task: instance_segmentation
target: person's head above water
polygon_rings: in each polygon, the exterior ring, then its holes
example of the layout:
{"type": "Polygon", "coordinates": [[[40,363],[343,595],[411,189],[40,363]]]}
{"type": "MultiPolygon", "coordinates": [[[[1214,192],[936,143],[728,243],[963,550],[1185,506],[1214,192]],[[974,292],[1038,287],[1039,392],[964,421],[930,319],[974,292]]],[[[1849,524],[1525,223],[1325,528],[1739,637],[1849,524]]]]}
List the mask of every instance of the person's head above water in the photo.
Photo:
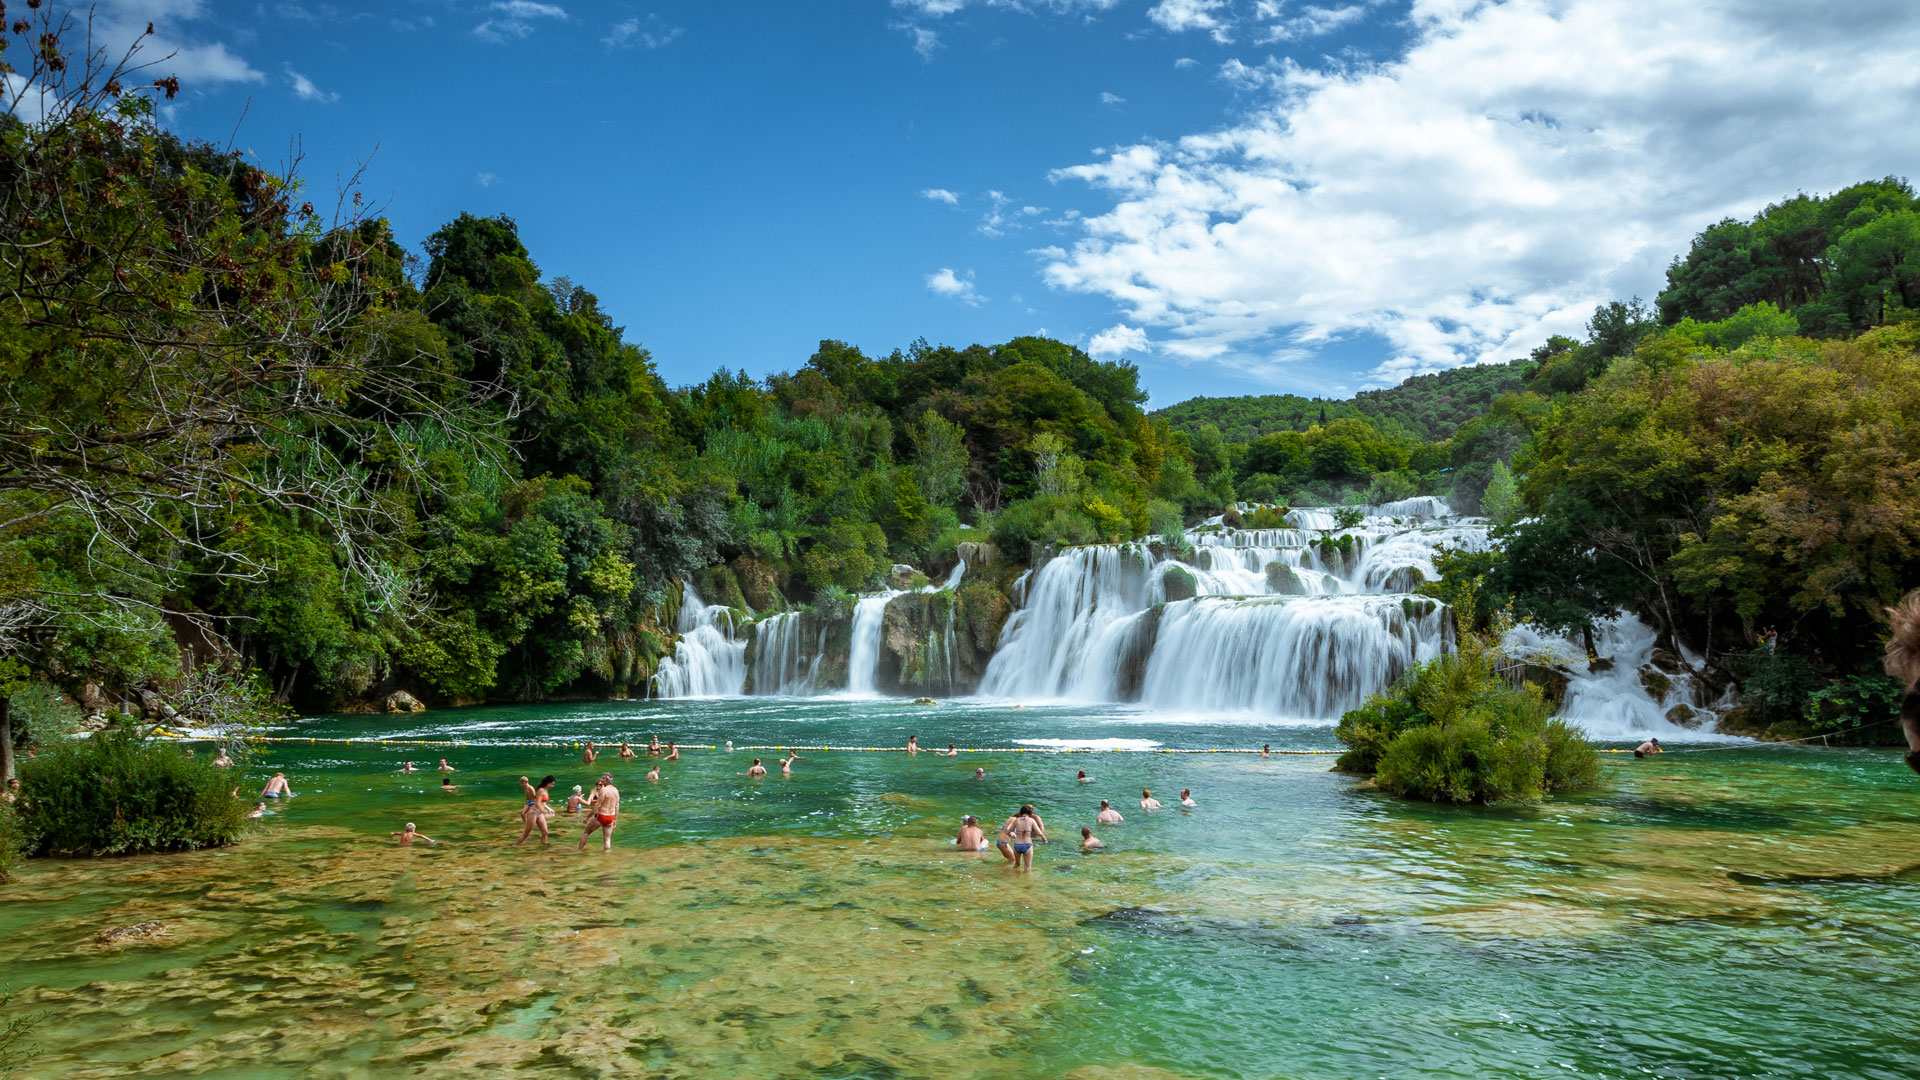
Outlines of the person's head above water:
{"type": "Polygon", "coordinates": [[[1091,835],[1091,831],[1090,827],[1082,826],[1081,831],[1083,838],[1090,837],[1091,835]]]}
{"type": "Polygon", "coordinates": [[[1190,797],[1190,789],[1181,789],[1181,797],[1184,799],[1190,797]]]}
{"type": "Polygon", "coordinates": [[[1142,788],[1142,798],[1150,798],[1151,796],[1150,789],[1142,788]]]}
{"type": "Polygon", "coordinates": [[[1079,770],[1077,774],[1077,779],[1086,779],[1086,774],[1084,770],[1079,770]]]}
{"type": "Polygon", "coordinates": [[[444,788],[446,786],[451,786],[451,779],[447,777],[443,777],[441,782],[444,788]]]}
{"type": "Polygon", "coordinates": [[[1100,807],[1104,810],[1110,808],[1110,802],[1106,799],[1100,799],[1100,807]]]}

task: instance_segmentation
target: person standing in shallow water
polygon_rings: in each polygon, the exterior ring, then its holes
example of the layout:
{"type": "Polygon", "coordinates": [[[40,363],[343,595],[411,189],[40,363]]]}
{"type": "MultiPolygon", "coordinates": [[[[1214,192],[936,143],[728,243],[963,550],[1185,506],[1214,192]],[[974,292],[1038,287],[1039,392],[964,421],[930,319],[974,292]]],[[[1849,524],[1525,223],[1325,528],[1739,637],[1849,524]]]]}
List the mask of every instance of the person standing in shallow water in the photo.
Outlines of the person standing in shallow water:
{"type": "Polygon", "coordinates": [[[910,755],[914,755],[918,753],[917,739],[917,735],[911,735],[907,741],[906,746],[906,752],[910,755]]]}
{"type": "Polygon", "coordinates": [[[1012,849],[1012,861],[1015,869],[1030,870],[1032,865],[1032,851],[1035,844],[1046,842],[1044,827],[1031,804],[1023,806],[1003,827],[1003,833],[1007,835],[1012,849]]]}
{"type": "Polygon", "coordinates": [[[536,828],[540,831],[542,847],[549,844],[550,792],[556,778],[549,773],[538,785],[532,785],[524,775],[519,779],[527,799],[521,811],[523,831],[515,846],[524,842],[536,828]]]}
{"type": "Polygon", "coordinates": [[[589,765],[593,764],[597,757],[597,752],[594,741],[590,740],[586,743],[582,756],[582,763],[589,765]]]}
{"type": "Polygon", "coordinates": [[[620,747],[618,755],[621,760],[631,760],[638,756],[637,754],[626,741],[622,741],[620,747]]]}
{"type": "Polygon", "coordinates": [[[603,832],[603,850],[610,852],[612,835],[619,811],[620,793],[613,783],[610,774],[603,774],[597,783],[591,801],[585,830],[576,851],[583,851],[587,841],[597,828],[603,832]]]}
{"type": "Polygon", "coordinates": [[[1658,754],[1663,752],[1657,738],[1651,738],[1635,748],[1634,753],[1635,758],[1643,758],[1651,754],[1658,754]]]}
{"type": "Polygon", "coordinates": [[[1189,809],[1197,807],[1197,803],[1193,800],[1189,789],[1181,789],[1181,795],[1180,806],[1189,809]]]}
{"type": "Polygon", "coordinates": [[[752,764],[745,774],[750,778],[760,778],[767,775],[767,771],[759,758],[754,758],[752,764]]]}
{"type": "Polygon", "coordinates": [[[1104,843],[1094,836],[1090,827],[1082,826],[1081,831],[1082,836],[1081,849],[1084,854],[1104,849],[1104,843]]]}
{"type": "Polygon", "coordinates": [[[431,845],[438,845],[436,840],[417,832],[414,822],[407,822],[403,830],[389,833],[390,836],[395,836],[399,838],[398,842],[400,846],[411,846],[415,839],[422,840],[431,845]]]}
{"type": "Polygon", "coordinates": [[[1117,824],[1124,820],[1120,813],[1111,807],[1109,800],[1101,799],[1100,808],[1096,816],[1096,823],[1105,824],[1117,824]]]}
{"type": "Polygon", "coordinates": [[[1154,811],[1160,809],[1161,805],[1159,801],[1151,796],[1150,789],[1143,789],[1140,804],[1141,809],[1147,811],[1154,811]]]}

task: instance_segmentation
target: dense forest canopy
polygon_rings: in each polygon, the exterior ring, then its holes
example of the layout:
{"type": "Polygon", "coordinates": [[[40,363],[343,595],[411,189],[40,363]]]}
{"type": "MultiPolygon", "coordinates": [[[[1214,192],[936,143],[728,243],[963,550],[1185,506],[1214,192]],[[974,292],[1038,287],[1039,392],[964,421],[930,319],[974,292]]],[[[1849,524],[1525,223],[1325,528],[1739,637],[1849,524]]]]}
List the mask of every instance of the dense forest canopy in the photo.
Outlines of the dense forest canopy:
{"type": "Polygon", "coordinates": [[[1195,400],[1148,415],[1137,369],[1039,336],[961,348],[918,341],[879,357],[835,339],[764,380],[722,370],[694,386],[672,387],[587,288],[545,272],[509,217],[458,216],[409,253],[376,216],[320,217],[297,183],[163,130],[148,93],[43,70],[66,97],[49,123],[0,127],[0,701],[44,701],[49,687],[92,707],[159,685],[210,710],[354,706],[401,686],[439,703],[640,693],[672,643],[682,581],[725,566],[725,603],[760,612],[826,604],[883,583],[896,562],[934,573],[965,543],[993,542],[1009,575],[1045,547],[1166,535],[1237,503],[1373,503],[1435,493],[1497,522],[1497,549],[1456,553],[1447,595],[1483,624],[1498,611],[1575,633],[1625,606],[1741,684],[1777,686],[1785,717],[1824,684],[1870,673],[1883,608],[1920,579],[1919,445],[1920,215],[1905,181],[1875,181],[1710,226],[1674,265],[1653,307],[1634,299],[1599,306],[1583,340],[1552,338],[1524,359],[1426,376],[1343,403],[1287,396],[1195,400]],[[1783,658],[1760,674],[1747,654],[1768,628],[1783,658]]]}

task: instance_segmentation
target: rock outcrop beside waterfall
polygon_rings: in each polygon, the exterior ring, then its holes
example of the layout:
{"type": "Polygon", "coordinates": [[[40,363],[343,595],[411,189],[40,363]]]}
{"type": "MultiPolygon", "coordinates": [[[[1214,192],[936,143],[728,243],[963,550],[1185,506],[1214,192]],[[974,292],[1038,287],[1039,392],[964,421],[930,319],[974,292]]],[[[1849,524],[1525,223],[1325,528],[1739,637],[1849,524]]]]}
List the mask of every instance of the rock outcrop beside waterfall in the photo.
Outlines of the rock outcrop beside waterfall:
{"type": "Polygon", "coordinates": [[[883,616],[881,646],[873,687],[880,693],[905,696],[929,695],[950,696],[975,693],[999,641],[1000,631],[1012,607],[1004,594],[989,585],[972,584],[953,591],[911,592],[896,596],[887,603],[883,616]]]}

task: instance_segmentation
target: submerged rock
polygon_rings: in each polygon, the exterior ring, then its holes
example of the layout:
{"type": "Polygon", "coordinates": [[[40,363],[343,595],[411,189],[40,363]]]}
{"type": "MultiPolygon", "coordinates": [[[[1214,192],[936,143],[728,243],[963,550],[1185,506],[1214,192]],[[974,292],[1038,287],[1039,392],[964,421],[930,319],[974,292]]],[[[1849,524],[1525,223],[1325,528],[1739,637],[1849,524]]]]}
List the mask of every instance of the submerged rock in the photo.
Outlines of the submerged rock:
{"type": "Polygon", "coordinates": [[[1163,584],[1166,601],[1171,602],[1193,599],[1199,592],[1198,580],[1192,572],[1181,566],[1167,566],[1163,574],[1163,584]]]}
{"type": "Polygon", "coordinates": [[[158,920],[152,920],[127,926],[104,929],[98,932],[94,939],[96,943],[106,945],[117,944],[128,941],[146,939],[162,934],[166,931],[166,924],[158,920]]]}

